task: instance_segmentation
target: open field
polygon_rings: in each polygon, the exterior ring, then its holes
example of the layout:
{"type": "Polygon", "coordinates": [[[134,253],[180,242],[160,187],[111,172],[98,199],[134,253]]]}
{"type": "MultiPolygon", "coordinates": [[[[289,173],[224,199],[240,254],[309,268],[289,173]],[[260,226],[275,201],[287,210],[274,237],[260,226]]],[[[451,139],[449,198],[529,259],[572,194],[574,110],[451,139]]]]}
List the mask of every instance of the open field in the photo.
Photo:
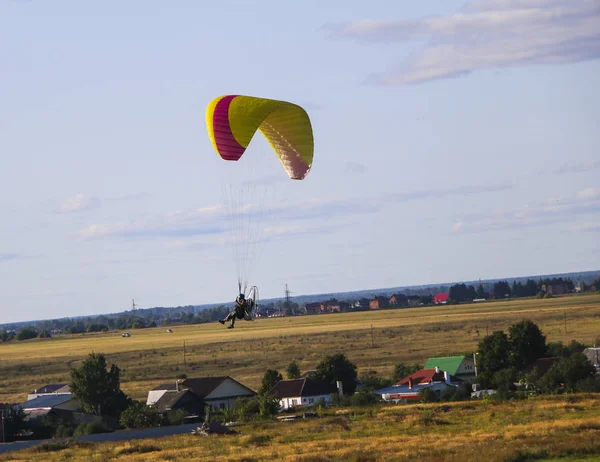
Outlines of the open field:
{"type": "Polygon", "coordinates": [[[57,445],[25,450],[0,456],[0,460],[12,461],[37,460],[59,461],[66,460],[139,460],[149,461],[182,460],[249,461],[268,460],[327,461],[331,460],[358,461],[375,461],[379,460],[460,461],[468,460],[516,462],[530,460],[555,461],[590,461],[600,458],[600,394],[583,394],[540,398],[495,404],[491,402],[461,402],[444,404],[400,405],[381,405],[364,408],[332,408],[323,412],[320,418],[288,422],[256,422],[235,427],[239,435],[202,437],[187,435],[127,442],[103,443],[79,443],[64,450],[57,445]]]}
{"type": "Polygon", "coordinates": [[[149,389],[182,373],[189,376],[229,375],[256,390],[266,369],[273,368],[282,371],[292,359],[298,360],[302,371],[313,369],[324,355],[342,352],[362,370],[372,369],[381,374],[390,374],[398,362],[422,362],[429,356],[462,353],[475,350],[478,342],[488,332],[503,329],[524,318],[531,319],[539,325],[549,341],[568,342],[573,339],[590,345],[600,333],[600,294],[567,296],[548,299],[527,299],[470,304],[282,318],[262,319],[251,323],[238,321],[234,330],[226,329],[218,323],[172,327],[174,333],[167,333],[165,328],[133,330],[131,338],[122,338],[119,332],[59,336],[51,339],[40,339],[0,344],[0,402],[17,402],[25,400],[27,392],[45,384],[69,381],[69,368],[92,352],[104,353],[110,363],[114,362],[122,369],[122,389],[136,399],[144,399],[149,389]],[[185,365],[183,354],[184,340],[187,351],[185,365]],[[371,324],[373,328],[374,348],[371,342],[371,324]]]}

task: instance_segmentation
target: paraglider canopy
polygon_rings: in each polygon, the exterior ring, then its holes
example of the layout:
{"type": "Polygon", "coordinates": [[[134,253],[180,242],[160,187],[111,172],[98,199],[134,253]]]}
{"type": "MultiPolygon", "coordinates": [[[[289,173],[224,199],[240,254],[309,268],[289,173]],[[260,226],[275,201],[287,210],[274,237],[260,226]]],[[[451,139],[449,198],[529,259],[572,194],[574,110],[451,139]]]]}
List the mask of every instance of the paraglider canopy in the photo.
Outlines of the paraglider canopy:
{"type": "Polygon", "coordinates": [[[314,150],[314,141],[311,123],[307,113],[302,107],[288,102],[241,95],[228,95],[215,98],[209,103],[206,113],[206,122],[209,135],[213,146],[222,159],[229,161],[240,160],[257,130],[263,134],[277,155],[289,177],[298,180],[303,180],[311,168],[314,150]]]}
{"type": "MultiPolygon", "coordinates": [[[[221,160],[237,163],[243,156],[257,131],[263,135],[272,149],[267,149],[268,156],[265,160],[275,159],[270,150],[276,154],[289,178],[296,180],[303,180],[310,170],[313,162],[314,142],[311,122],[306,111],[298,105],[284,101],[241,95],[225,95],[213,99],[208,105],[206,111],[206,122],[208,134],[213,146],[220,158],[214,158],[219,164],[221,160]]],[[[274,185],[264,184],[257,179],[247,175],[257,169],[258,157],[256,152],[250,152],[245,165],[235,164],[223,169],[224,177],[229,176],[234,170],[243,171],[243,178],[232,181],[224,188],[224,205],[229,214],[233,237],[232,245],[238,276],[238,293],[243,294],[247,287],[249,269],[254,266],[265,240],[265,230],[264,219],[268,217],[275,220],[277,213],[270,213],[264,208],[269,206],[265,193],[274,185]]],[[[274,199],[282,201],[282,197],[278,194],[274,199]]]]}

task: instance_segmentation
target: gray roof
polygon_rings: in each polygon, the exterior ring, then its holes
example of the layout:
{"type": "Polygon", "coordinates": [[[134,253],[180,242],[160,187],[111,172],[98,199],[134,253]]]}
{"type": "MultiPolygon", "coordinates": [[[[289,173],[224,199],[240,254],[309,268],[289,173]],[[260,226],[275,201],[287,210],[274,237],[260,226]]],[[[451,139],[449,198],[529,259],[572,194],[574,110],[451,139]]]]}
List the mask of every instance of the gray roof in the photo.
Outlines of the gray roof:
{"type": "Polygon", "coordinates": [[[46,395],[40,396],[19,405],[23,409],[46,408],[51,408],[59,405],[69,401],[73,398],[71,394],[50,394],[46,395]]]}
{"type": "Polygon", "coordinates": [[[32,394],[45,394],[52,393],[60,391],[68,392],[70,388],[68,384],[63,383],[61,384],[49,384],[39,388],[29,393],[32,394]],[[64,388],[66,390],[60,390],[64,388]]]}
{"type": "Polygon", "coordinates": [[[584,349],[583,353],[594,366],[596,366],[600,365],[600,347],[597,347],[593,348],[588,348],[584,349]]]}
{"type": "Polygon", "coordinates": [[[301,379],[280,380],[269,392],[279,399],[293,397],[306,397],[328,395],[336,392],[336,386],[327,383],[306,378],[299,378],[301,379]]]}
{"type": "Polygon", "coordinates": [[[202,399],[190,391],[186,389],[179,392],[173,391],[167,391],[154,405],[158,410],[159,412],[164,413],[174,409],[182,409],[189,415],[202,413],[203,407],[202,399]]]}

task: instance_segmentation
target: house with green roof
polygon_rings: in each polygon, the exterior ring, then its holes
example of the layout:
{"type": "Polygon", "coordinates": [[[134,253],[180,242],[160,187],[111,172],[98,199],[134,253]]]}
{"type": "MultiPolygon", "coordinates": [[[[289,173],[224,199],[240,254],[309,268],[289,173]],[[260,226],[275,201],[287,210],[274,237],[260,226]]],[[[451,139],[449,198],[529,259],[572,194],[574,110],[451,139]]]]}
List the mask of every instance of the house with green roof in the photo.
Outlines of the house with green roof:
{"type": "Polygon", "coordinates": [[[446,371],[450,374],[458,378],[464,382],[473,382],[476,377],[474,359],[463,356],[454,356],[450,357],[445,357],[429,358],[425,364],[424,369],[433,369],[437,367],[441,370],[446,371]]]}

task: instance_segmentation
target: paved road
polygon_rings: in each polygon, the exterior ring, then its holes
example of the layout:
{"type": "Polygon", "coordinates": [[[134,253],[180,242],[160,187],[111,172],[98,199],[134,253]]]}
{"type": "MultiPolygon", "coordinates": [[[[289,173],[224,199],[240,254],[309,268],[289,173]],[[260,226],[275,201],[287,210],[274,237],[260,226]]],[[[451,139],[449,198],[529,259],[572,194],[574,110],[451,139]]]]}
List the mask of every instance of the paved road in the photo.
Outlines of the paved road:
{"type": "Polygon", "coordinates": [[[42,440],[16,442],[3,444],[0,443],[0,453],[4,453],[21,450],[47,442],[57,442],[71,439],[79,441],[87,441],[99,443],[104,442],[120,441],[137,439],[156,438],[179,434],[191,433],[191,431],[201,425],[201,423],[195,423],[176,426],[160,427],[136,430],[126,430],[108,433],[80,436],[69,438],[62,438],[42,440]]]}

